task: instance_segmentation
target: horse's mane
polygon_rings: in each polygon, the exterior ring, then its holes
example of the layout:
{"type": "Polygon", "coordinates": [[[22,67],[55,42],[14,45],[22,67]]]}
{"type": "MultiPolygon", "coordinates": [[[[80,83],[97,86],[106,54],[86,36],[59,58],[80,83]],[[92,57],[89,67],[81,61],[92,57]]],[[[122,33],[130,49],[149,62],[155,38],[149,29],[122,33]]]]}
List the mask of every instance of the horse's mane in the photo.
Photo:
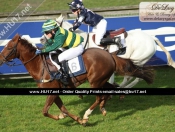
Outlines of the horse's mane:
{"type": "Polygon", "coordinates": [[[23,38],[21,38],[20,41],[21,45],[23,46],[31,52],[35,52],[36,51],[36,47],[33,46],[27,39],[23,38]]]}

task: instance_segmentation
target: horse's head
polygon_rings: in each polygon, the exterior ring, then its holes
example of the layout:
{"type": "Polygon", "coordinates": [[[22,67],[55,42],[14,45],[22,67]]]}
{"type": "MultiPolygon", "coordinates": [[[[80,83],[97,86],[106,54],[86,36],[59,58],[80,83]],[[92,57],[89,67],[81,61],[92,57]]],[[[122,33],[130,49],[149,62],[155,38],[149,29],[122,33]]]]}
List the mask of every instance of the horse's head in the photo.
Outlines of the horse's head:
{"type": "MultiPolygon", "coordinates": [[[[57,18],[56,19],[56,20],[59,26],[65,29],[69,30],[69,28],[71,28],[73,26],[72,23],[68,22],[69,21],[64,21],[64,16],[62,14],[57,18]]],[[[83,31],[78,28],[79,29],[77,29],[73,32],[78,33],[84,33],[84,31],[83,31]]]]}
{"type": "Polygon", "coordinates": [[[16,34],[5,46],[1,52],[0,55],[0,65],[4,64],[3,63],[11,61],[13,59],[17,58],[21,60],[21,61],[25,61],[30,59],[31,58],[35,55],[36,47],[35,47],[25,39],[21,38],[19,34],[16,34]]]}
{"type": "Polygon", "coordinates": [[[13,38],[13,39],[8,42],[3,49],[0,54],[0,65],[2,65],[2,64],[11,60],[17,57],[17,48],[18,42],[20,39],[20,37],[17,33],[13,38]]]}

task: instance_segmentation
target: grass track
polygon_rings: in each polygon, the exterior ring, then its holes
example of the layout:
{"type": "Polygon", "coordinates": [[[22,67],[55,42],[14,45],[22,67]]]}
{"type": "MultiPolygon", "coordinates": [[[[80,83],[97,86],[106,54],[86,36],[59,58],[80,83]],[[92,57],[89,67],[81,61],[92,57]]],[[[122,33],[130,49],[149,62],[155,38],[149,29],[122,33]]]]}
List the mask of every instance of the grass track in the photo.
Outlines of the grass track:
{"type": "MultiPolygon", "coordinates": [[[[141,132],[174,132],[175,128],[175,96],[167,96],[163,95],[159,96],[134,96],[128,95],[122,102],[118,100],[118,96],[117,95],[107,102],[106,107],[108,113],[106,117],[102,116],[98,108],[94,109],[86,128],[73,121],[69,117],[63,120],[55,121],[51,119],[44,117],[41,112],[45,102],[46,96],[0,96],[0,128],[1,132],[71,132],[117,132],[141,132]]],[[[154,83],[150,85],[148,85],[143,81],[136,85],[135,87],[157,87],[164,88],[175,87],[174,81],[175,75],[175,70],[170,67],[160,67],[156,69],[156,77],[154,83]]],[[[80,100],[77,96],[61,96],[65,105],[66,105],[69,111],[73,113],[82,117],[84,113],[95,99],[95,96],[90,95],[88,96],[84,96],[84,100],[80,100]]],[[[82,0],[87,8],[106,7],[128,5],[136,5],[142,1],[140,0],[131,1],[127,0],[110,0],[101,2],[101,0],[82,0]]],[[[0,80],[0,88],[17,87],[35,87],[36,85],[33,79],[25,79],[21,80],[0,80]]],[[[71,0],[46,0],[42,6],[37,11],[58,10],[68,10],[67,4],[65,4],[71,0]]],[[[3,0],[0,0],[1,5],[0,12],[12,12],[22,0],[11,0],[7,1],[3,0]]],[[[53,105],[49,112],[56,114],[59,114],[59,111],[55,105],[53,105]]],[[[118,82],[122,82],[122,77],[117,77],[118,82]]],[[[79,87],[86,87],[90,86],[86,83],[79,87]]],[[[168,0],[173,2],[175,0],[168,0]]],[[[161,1],[166,1],[164,0],[158,0],[161,1]]]]}
{"type": "MultiPolygon", "coordinates": [[[[47,118],[42,115],[42,110],[45,102],[46,96],[21,96],[0,96],[0,128],[1,132],[14,132],[18,131],[33,132],[71,132],[90,132],[97,132],[101,131],[106,132],[116,132],[114,131],[123,132],[141,132],[139,131],[148,132],[162,132],[166,131],[170,132],[174,132],[175,127],[174,123],[175,117],[175,95],[168,96],[164,95],[151,96],[130,95],[126,96],[123,101],[119,101],[119,96],[117,95],[113,96],[113,98],[107,102],[106,107],[107,113],[106,117],[103,117],[98,107],[94,110],[86,127],[81,126],[76,122],[69,118],[57,121],[47,118]]],[[[80,100],[76,95],[69,96],[71,95],[60,95],[63,101],[68,110],[72,113],[83,117],[84,113],[88,108],[95,100],[95,96],[91,95],[84,95],[84,99],[80,100]]],[[[165,88],[174,87],[175,70],[170,67],[156,67],[156,77],[154,82],[152,85],[148,85],[143,81],[139,83],[136,87],[152,87],[150,86],[165,88]]],[[[1,86],[3,85],[15,87],[24,87],[27,82],[27,87],[31,87],[36,86],[32,79],[24,79],[22,80],[12,80],[0,81],[1,86]]],[[[54,103],[49,112],[56,115],[60,112],[54,103]]],[[[79,87],[85,87],[89,85],[86,83],[79,87]]],[[[121,81],[121,77],[115,78],[121,81]]]]}
{"type": "MultiPolygon", "coordinates": [[[[88,132],[97,132],[101,131],[106,132],[116,132],[114,131],[123,132],[123,131],[130,132],[138,132],[142,131],[145,132],[156,131],[162,132],[166,131],[173,132],[175,128],[174,124],[175,116],[175,96],[133,96],[129,95],[122,102],[118,100],[118,96],[114,96],[111,100],[108,101],[106,105],[107,113],[106,117],[103,117],[98,107],[95,109],[90,117],[87,127],[83,127],[76,122],[69,118],[57,121],[44,117],[41,112],[42,108],[43,108],[46,96],[0,96],[0,105],[1,103],[0,112],[0,126],[1,132],[14,132],[18,131],[33,132],[71,132],[88,132]]],[[[88,108],[95,98],[95,96],[91,95],[85,95],[83,100],[81,100],[76,96],[61,96],[65,104],[70,112],[82,117],[84,113],[88,108]]],[[[59,114],[59,111],[54,104],[51,108],[50,112],[54,114],[59,114]]]]}

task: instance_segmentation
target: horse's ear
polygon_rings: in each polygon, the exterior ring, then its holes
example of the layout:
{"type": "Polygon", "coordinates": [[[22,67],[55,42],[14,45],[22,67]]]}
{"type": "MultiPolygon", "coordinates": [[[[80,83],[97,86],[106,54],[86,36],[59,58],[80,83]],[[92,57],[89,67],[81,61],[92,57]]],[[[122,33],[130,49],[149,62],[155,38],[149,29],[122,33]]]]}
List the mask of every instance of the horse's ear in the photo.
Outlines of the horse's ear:
{"type": "Polygon", "coordinates": [[[13,41],[17,41],[21,38],[19,34],[18,33],[13,37],[13,41]]]}
{"type": "Polygon", "coordinates": [[[61,14],[60,16],[62,19],[63,21],[64,17],[62,14],[61,14]]]}
{"type": "Polygon", "coordinates": [[[59,26],[60,26],[60,22],[61,24],[64,18],[62,14],[57,18],[55,19],[59,26]]]}

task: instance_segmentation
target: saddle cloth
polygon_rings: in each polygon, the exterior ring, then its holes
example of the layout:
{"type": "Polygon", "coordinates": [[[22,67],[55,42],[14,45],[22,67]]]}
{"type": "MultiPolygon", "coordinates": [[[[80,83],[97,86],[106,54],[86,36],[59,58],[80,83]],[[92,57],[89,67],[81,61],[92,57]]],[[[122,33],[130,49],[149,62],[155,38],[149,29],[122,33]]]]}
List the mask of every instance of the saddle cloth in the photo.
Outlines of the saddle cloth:
{"type": "MultiPolygon", "coordinates": [[[[67,63],[66,67],[67,66],[65,69],[69,70],[69,76],[71,77],[75,76],[73,77],[86,73],[86,70],[82,56],[83,55],[79,55],[79,56],[72,59],[66,62],[67,63]]],[[[48,66],[48,68],[51,74],[52,79],[60,79],[61,74],[60,72],[58,73],[56,66],[50,61],[49,57],[45,57],[47,58],[46,61],[46,62],[48,66]]],[[[58,62],[58,54],[54,54],[52,57],[52,61],[53,59],[57,64],[58,62]]]]}
{"type": "Polygon", "coordinates": [[[69,67],[69,73],[70,77],[76,76],[86,73],[86,71],[84,63],[82,56],[83,55],[79,55],[79,56],[68,61],[68,67],[69,65],[68,69],[69,67]]]}

